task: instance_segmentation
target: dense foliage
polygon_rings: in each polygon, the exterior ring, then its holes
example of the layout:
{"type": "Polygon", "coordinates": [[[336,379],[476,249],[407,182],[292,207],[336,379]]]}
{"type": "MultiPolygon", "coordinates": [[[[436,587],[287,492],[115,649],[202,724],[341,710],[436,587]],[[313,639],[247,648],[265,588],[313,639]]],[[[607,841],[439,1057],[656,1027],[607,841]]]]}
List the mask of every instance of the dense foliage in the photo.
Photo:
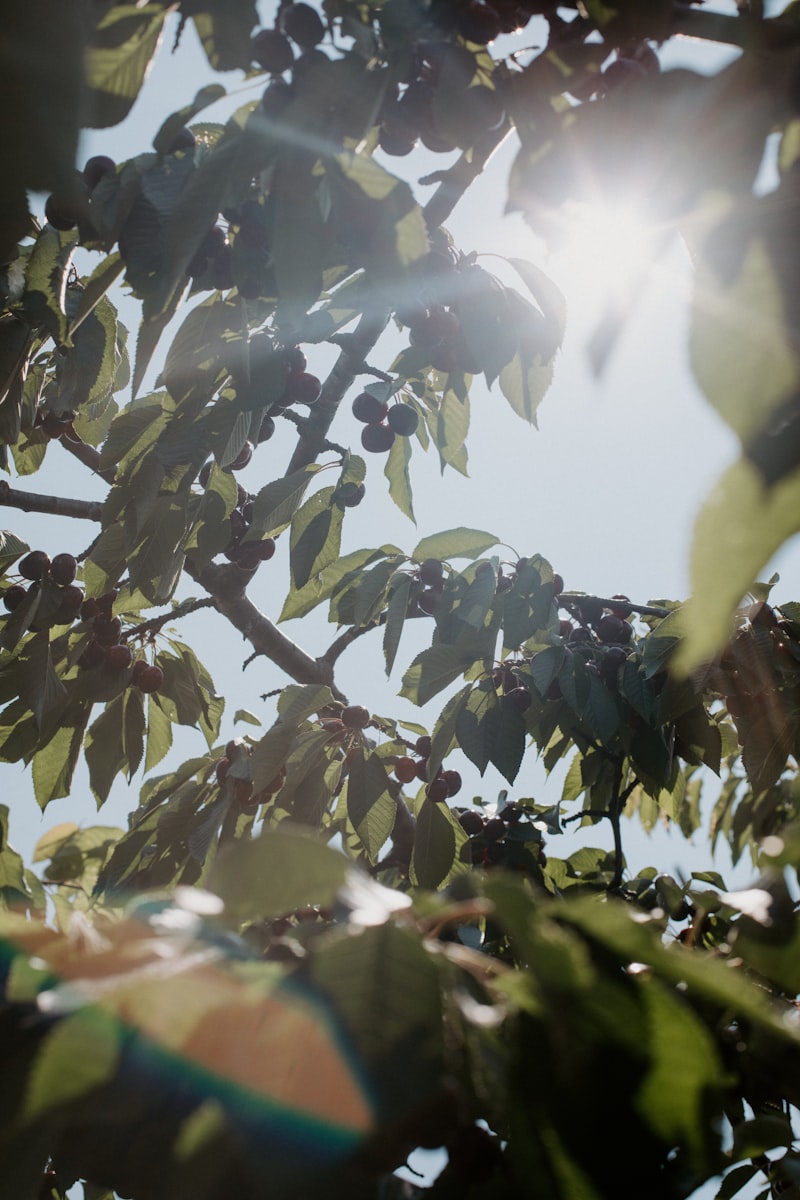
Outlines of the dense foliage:
{"type": "MultiPolygon", "coordinates": [[[[106,486],[102,503],[0,484],[2,505],[43,515],[40,546],[0,533],[0,759],[28,763],[38,805],[69,795],[79,761],[100,805],[119,779],[145,778],[127,829],[62,823],[40,839],[30,868],[8,843],[8,808],[0,805],[0,1198],[61,1196],[80,1179],[86,1198],[385,1197],[680,1198],[723,1173],[719,1194],[800,1195],[792,1116],[800,1098],[800,935],[791,888],[800,862],[796,762],[800,737],[800,607],[754,581],[774,550],[800,528],[800,360],[797,353],[800,114],[800,22],[796,4],[771,17],[753,0],[729,17],[671,1],[327,0],[319,7],[281,2],[261,28],[254,0],[12,1],[3,16],[4,172],[0,186],[0,449],[4,469],[57,482],[56,456],[69,453],[106,486]],[[690,349],[698,384],[741,441],[741,452],[698,517],[691,604],[569,590],[533,545],[509,562],[499,532],[454,528],[404,548],[388,544],[341,552],[346,515],[365,495],[365,453],[383,455],[390,499],[413,515],[413,454],[437,453],[443,467],[465,472],[472,379],[496,386],[518,418],[534,423],[564,334],[564,299],[534,264],[510,258],[520,286],[510,287],[456,247],[444,224],[504,138],[518,140],[507,200],[544,238],[558,240],[563,205],[638,196],[691,246],[696,278],[690,349]],[[132,108],[167,29],[177,54],[194,27],[213,69],[263,81],[263,93],[219,125],[201,117],[226,91],[216,83],[162,122],[150,148],[121,163],[98,155],[76,169],[79,129],[116,126],[132,108]],[[194,650],[172,631],[202,606],[286,674],[272,727],[224,742],[223,702],[194,650]],[[759,866],[759,886],[733,893],[712,869],[685,880],[625,867],[622,817],[699,831],[702,788],[715,776],[709,836],[759,866]],[[336,662],[362,634],[380,631],[386,673],[403,663],[403,628],[430,628],[430,644],[403,666],[401,695],[420,706],[441,695],[443,708],[430,728],[374,712],[336,686],[336,662]],[[570,760],[560,802],[462,803],[458,755],[514,784],[525,756],[539,753],[547,769],[570,760]],[[659,47],[682,34],[738,46],[742,54],[716,77],[660,68],[659,47]],[[289,462],[253,496],[235,477],[285,421],[297,432],[289,462]],[[247,589],[281,537],[290,543],[282,611],[261,613],[247,589]],[[323,605],[338,632],[327,653],[315,659],[279,628],[323,605]],[[86,553],[46,553],[48,513],[95,523],[97,534],[86,553]],[[427,204],[394,164],[420,144],[443,159],[427,204]],[[613,848],[553,855],[551,837],[574,823],[609,826],[613,848]],[[445,1169],[418,1187],[392,1174],[416,1148],[446,1148],[445,1169]],[[199,729],[208,749],[159,777],[175,724],[199,729]],[[141,324],[131,342],[114,306],[122,283],[141,305],[141,324]],[[339,354],[324,381],[310,373],[306,355],[325,342],[339,354]],[[753,191],[766,148],[777,155],[777,186],[753,191]],[[409,344],[390,362],[380,340],[390,323],[409,344]],[[28,207],[35,192],[48,192],[42,221],[28,207]],[[169,346],[158,345],[176,313],[184,317],[169,346]]],[[[612,314],[592,342],[597,364],[609,354],[625,314],[612,314]]]]}

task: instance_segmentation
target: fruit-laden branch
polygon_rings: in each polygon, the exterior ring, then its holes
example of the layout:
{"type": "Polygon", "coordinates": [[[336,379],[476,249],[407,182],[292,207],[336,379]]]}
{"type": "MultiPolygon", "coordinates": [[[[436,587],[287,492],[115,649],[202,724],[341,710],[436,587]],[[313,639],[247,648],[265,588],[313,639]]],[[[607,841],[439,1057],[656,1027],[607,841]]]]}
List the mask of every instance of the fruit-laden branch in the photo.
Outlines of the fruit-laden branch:
{"type": "MultiPolygon", "coordinates": [[[[311,410],[286,471],[288,475],[315,461],[323,449],[329,430],[344,396],[360,374],[374,373],[365,362],[383,332],[391,315],[388,309],[364,314],[354,332],[349,348],[341,352],[323,385],[320,397],[311,410]]],[[[429,231],[437,228],[447,220],[460,200],[491,158],[509,132],[507,123],[496,131],[492,131],[468,154],[464,154],[452,168],[438,177],[441,183],[422,211],[429,231]]]]}
{"type": "Polygon", "coordinates": [[[347,699],[334,685],[332,665],[323,659],[314,659],[276,627],[247,597],[245,589],[251,578],[250,574],[235,566],[211,564],[197,571],[187,559],[186,570],[211,596],[215,607],[250,642],[257,654],[267,657],[299,684],[327,684],[337,699],[347,699]]]}
{"type": "MultiPolygon", "coordinates": [[[[187,559],[186,572],[208,592],[216,609],[250,641],[257,654],[266,656],[297,682],[327,684],[338,699],[347,699],[334,685],[332,664],[311,657],[278,629],[246,596],[245,589],[252,576],[237,567],[211,564],[200,571],[195,571],[187,559]]],[[[36,511],[69,515],[91,516],[89,510],[96,508],[96,516],[92,511],[91,519],[100,520],[102,507],[95,502],[64,500],[57,497],[41,497],[50,503],[49,507],[41,506],[36,511]],[[75,506],[76,511],[72,513],[56,508],[54,504],[75,506]],[[84,511],[77,512],[79,505],[84,511]]],[[[100,455],[93,447],[64,439],[63,445],[74,452],[74,447],[79,446],[81,462],[98,475],[100,455]]],[[[0,503],[4,494],[12,491],[4,481],[0,481],[0,503]]],[[[167,621],[174,617],[174,611],[163,619],[167,621]]]]}
{"type": "Polygon", "coordinates": [[[98,502],[27,492],[12,488],[6,481],[0,481],[0,506],[17,508],[23,511],[81,519],[100,521],[102,516],[102,505],[98,502]]]}

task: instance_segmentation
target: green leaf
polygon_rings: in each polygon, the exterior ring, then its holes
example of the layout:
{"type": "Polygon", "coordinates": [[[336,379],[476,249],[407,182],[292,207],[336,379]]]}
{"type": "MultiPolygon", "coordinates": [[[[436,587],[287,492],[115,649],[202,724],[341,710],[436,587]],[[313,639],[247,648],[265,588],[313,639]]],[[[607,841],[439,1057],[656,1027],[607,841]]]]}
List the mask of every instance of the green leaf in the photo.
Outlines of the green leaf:
{"type": "Polygon", "coordinates": [[[394,577],[394,583],[390,590],[383,641],[383,649],[387,677],[391,674],[407,614],[413,579],[407,572],[397,571],[394,577]]]}
{"type": "Polygon", "coordinates": [[[151,694],[148,698],[147,733],[145,763],[144,769],[146,774],[162,760],[172,746],[172,724],[155,695],[151,694]]]}
{"type": "Polygon", "coordinates": [[[85,68],[86,82],[90,90],[88,112],[85,123],[93,128],[104,128],[118,124],[125,118],[136,100],[153,56],[158,46],[167,12],[161,4],[153,3],[142,6],[131,4],[115,4],[99,20],[86,49],[85,68]]]}
{"type": "Polygon", "coordinates": [[[176,496],[168,494],[158,497],[139,531],[139,544],[128,560],[131,587],[140,589],[153,604],[163,603],[170,599],[180,578],[185,556],[182,547],[186,532],[186,496],[184,492],[181,503],[176,503],[176,496]]]}
{"type": "Polygon", "coordinates": [[[355,600],[352,624],[357,627],[365,625],[385,608],[390,584],[397,571],[397,562],[391,558],[386,558],[363,572],[355,590],[355,600]]]}
{"type": "Polygon", "coordinates": [[[290,684],[283,688],[277,704],[278,713],[281,720],[298,724],[311,714],[318,712],[324,707],[332,702],[333,696],[328,686],[315,684],[303,685],[290,684]]]}
{"type": "MultiPolygon", "coordinates": [[[[279,619],[281,621],[303,616],[332,595],[337,589],[353,572],[358,573],[362,567],[387,553],[391,553],[401,557],[401,553],[395,546],[387,546],[380,550],[363,549],[341,557],[322,571],[318,577],[312,579],[301,589],[292,588],[286,598],[279,619]]],[[[336,620],[335,614],[330,619],[336,620]]]]}
{"type": "Polygon", "coordinates": [[[187,283],[181,280],[161,305],[156,304],[148,305],[145,300],[143,307],[143,318],[137,338],[135,361],[132,382],[132,395],[136,397],[142,385],[148,366],[157,346],[163,331],[175,315],[186,291],[187,283]],[[154,308],[154,313],[148,310],[154,308]]]}
{"type": "Polygon", "coordinates": [[[7,568],[30,549],[29,545],[17,537],[13,532],[6,530],[0,530],[0,574],[4,574],[7,568]]]}
{"type": "Polygon", "coordinates": [[[243,723],[253,726],[259,727],[263,724],[260,718],[249,710],[245,709],[237,709],[233,718],[234,724],[243,723]]]}
{"type": "Polygon", "coordinates": [[[791,1147],[793,1140],[791,1122],[787,1115],[762,1115],[736,1125],[733,1130],[733,1146],[732,1153],[735,1160],[758,1157],[771,1150],[781,1147],[791,1147]]]}
{"type": "Polygon", "coordinates": [[[639,990],[647,1016],[651,1058],[648,1074],[636,1097],[636,1107],[645,1120],[666,1143],[686,1145],[695,1161],[702,1162],[709,1139],[708,1125],[703,1115],[710,1097],[721,1093],[726,1077],[712,1037],[705,1027],[684,1001],[654,979],[643,979],[639,990]]]}
{"type": "Polygon", "coordinates": [[[71,338],[104,297],[109,289],[125,269],[125,264],[119,253],[115,252],[105,258],[85,281],[77,308],[69,323],[68,333],[71,338]]]}
{"type": "Polygon", "coordinates": [[[240,0],[234,5],[228,0],[204,0],[194,12],[192,18],[209,63],[213,69],[218,71],[238,69],[247,70],[251,64],[250,33],[258,23],[258,15],[254,0],[240,0]]]}
{"type": "Polygon", "coordinates": [[[467,836],[447,805],[434,802],[425,798],[418,814],[411,868],[411,880],[417,886],[433,889],[441,888],[459,866],[460,849],[469,841],[467,836]]]}
{"type": "Polygon", "coordinates": [[[280,721],[267,731],[253,749],[251,767],[255,791],[259,791],[269,784],[277,775],[288,759],[298,735],[297,726],[294,722],[280,721]]]}
{"type": "Polygon", "coordinates": [[[437,1094],[443,1070],[443,1022],[439,974],[435,957],[427,952],[418,935],[387,920],[352,934],[331,938],[308,960],[308,977],[317,992],[323,995],[364,1072],[373,1108],[390,1126],[409,1113],[418,1111],[424,1100],[437,1094]],[[413,1047],[413,1070],[409,1065],[409,1047],[413,1047]]]}
{"type": "Polygon", "coordinates": [[[58,401],[64,410],[77,410],[109,397],[114,386],[119,356],[116,311],[107,299],[102,297],[74,335],[72,346],[59,363],[57,373],[59,387],[58,401]]]}
{"type": "Polygon", "coordinates": [[[41,1047],[28,1078],[22,1109],[22,1118],[29,1122],[72,1103],[108,1082],[114,1076],[120,1058],[122,1031],[118,1023],[97,1006],[64,1018],[54,1026],[41,1047]]]}
{"type": "Polygon", "coordinates": [[[298,149],[284,149],[276,166],[270,195],[273,208],[273,265],[278,291],[278,320],[290,327],[298,325],[321,294],[325,230],[318,192],[318,179],[312,174],[317,155],[298,149]]]}
{"type": "Polygon", "coordinates": [[[713,1200],[731,1200],[760,1170],[759,1166],[749,1163],[734,1168],[726,1174],[719,1189],[713,1200]]]}
{"type": "Polygon", "coordinates": [[[487,550],[498,544],[498,539],[491,533],[461,527],[424,538],[419,542],[410,555],[413,560],[420,562],[428,558],[437,558],[441,559],[460,558],[475,559],[487,550]]]}
{"type": "Polygon", "coordinates": [[[242,335],[241,311],[239,303],[215,294],[192,309],[181,324],[167,352],[163,370],[163,380],[171,395],[179,402],[195,396],[211,399],[221,371],[230,362],[235,344],[243,346],[242,335]]]}
{"type": "Polygon", "coordinates": [[[35,618],[42,599],[42,588],[37,586],[29,588],[24,599],[5,621],[0,634],[0,646],[9,651],[13,650],[27,631],[35,618]]]}
{"type": "Polygon", "coordinates": [[[770,488],[765,485],[758,470],[744,458],[727,469],[702,507],[696,521],[691,556],[692,599],[685,608],[686,635],[673,660],[675,670],[684,674],[713,657],[730,635],[732,612],[764,566],[785,540],[800,529],[800,469],[794,471],[770,488]]]}
{"type": "Polygon", "coordinates": [[[384,474],[389,483],[389,494],[400,511],[416,524],[413,508],[413,500],[409,468],[412,449],[411,438],[396,436],[385,463],[384,474]]]}
{"type": "MultiPolygon", "coordinates": [[[[800,364],[787,322],[786,304],[777,270],[764,236],[751,236],[743,248],[739,243],[743,232],[738,226],[726,235],[737,239],[738,270],[732,281],[721,277],[703,256],[697,264],[690,341],[691,361],[695,377],[710,402],[745,445],[769,423],[771,415],[800,385],[800,364]]],[[[718,236],[723,236],[724,221],[718,236]]]]}
{"type": "Polygon", "coordinates": [[[471,682],[450,698],[437,719],[432,735],[432,745],[428,763],[429,778],[433,778],[440,768],[444,759],[450,751],[456,737],[456,731],[459,714],[467,703],[473,690],[471,682]]]}
{"type": "Polygon", "coordinates": [[[495,740],[501,719],[499,711],[500,701],[493,686],[484,684],[472,689],[464,704],[460,705],[455,717],[454,733],[459,745],[468,758],[476,767],[482,775],[493,757],[495,740]]]}
{"type": "Polygon", "coordinates": [[[263,834],[255,840],[226,847],[218,854],[211,871],[208,883],[209,888],[222,898],[230,915],[240,919],[252,918],[269,919],[310,904],[330,905],[340,887],[344,884],[348,863],[342,855],[307,836],[278,831],[263,834]]]}
{"type": "Polygon", "coordinates": [[[499,376],[500,389],[515,413],[530,424],[537,427],[536,414],[537,410],[552,383],[554,367],[553,359],[543,364],[538,357],[528,361],[519,351],[502,369],[499,376]]]}
{"type": "Polygon", "coordinates": [[[520,276],[539,306],[558,345],[562,342],[566,331],[567,315],[567,306],[565,297],[554,281],[539,268],[529,261],[512,257],[507,260],[520,276]]]}
{"type": "Polygon", "coordinates": [[[269,536],[275,537],[287,527],[302,503],[309,484],[320,468],[317,464],[311,464],[291,474],[280,478],[266,485],[256,494],[251,524],[244,541],[259,541],[269,536]]]}
{"type": "Polygon", "coordinates": [[[87,705],[79,714],[78,718],[72,717],[73,724],[61,726],[46,745],[37,751],[33,759],[32,779],[36,801],[43,811],[50,801],[70,795],[73,776],[83,745],[83,736],[92,709],[87,705]]]}
{"type": "Polygon", "coordinates": [[[41,729],[45,722],[45,718],[61,705],[66,695],[66,690],[55,670],[49,644],[49,633],[43,632],[32,637],[18,658],[17,676],[19,693],[33,713],[37,726],[41,729]]]}
{"type": "Polygon", "coordinates": [[[428,420],[432,439],[438,450],[442,466],[448,465],[465,475],[467,461],[466,442],[470,421],[470,408],[468,394],[460,395],[452,388],[448,387],[443,394],[441,402],[433,420],[428,420]]]}
{"type": "Polygon", "coordinates": [[[44,325],[59,345],[67,343],[68,320],[65,309],[66,285],[72,259],[76,246],[75,234],[60,233],[47,224],[38,236],[27,264],[23,302],[26,311],[36,323],[44,325]]]}
{"type": "Polygon", "coordinates": [[[302,588],[312,576],[320,573],[335,562],[339,554],[343,513],[332,501],[335,488],[327,487],[322,489],[309,498],[295,514],[291,523],[290,566],[293,583],[296,588],[302,588]]]}
{"type": "Polygon", "coordinates": [[[160,155],[167,154],[176,137],[192,118],[205,108],[215,103],[226,95],[226,90],[221,84],[213,83],[205,86],[197,92],[192,102],[173,113],[163,122],[153,141],[153,146],[156,152],[160,155]]]}
{"type": "Polygon", "coordinates": [[[144,752],[144,742],[146,726],[144,711],[144,694],[136,688],[129,688],[124,695],[124,717],[122,729],[123,738],[122,743],[123,752],[127,761],[129,783],[140,766],[144,752]]]}
{"type": "Polygon", "coordinates": [[[389,781],[383,762],[377,755],[363,751],[354,755],[349,767],[346,799],[348,816],[360,839],[371,863],[375,864],[381,849],[391,835],[396,815],[396,805],[389,788],[389,781]]]}
{"type": "Polygon", "coordinates": [[[495,710],[497,717],[496,727],[491,744],[491,761],[509,783],[513,783],[519,771],[525,751],[526,727],[524,718],[512,700],[504,696],[495,710]]]}
{"type": "Polygon", "coordinates": [[[475,658],[471,652],[448,645],[434,645],[417,655],[403,677],[400,694],[421,707],[430,699],[460,676],[474,664],[475,658]]]}
{"type": "Polygon", "coordinates": [[[105,709],[89,728],[86,738],[85,757],[89,770],[90,784],[99,806],[106,801],[115,778],[127,765],[123,742],[124,697],[120,695],[108,704],[105,709]]]}

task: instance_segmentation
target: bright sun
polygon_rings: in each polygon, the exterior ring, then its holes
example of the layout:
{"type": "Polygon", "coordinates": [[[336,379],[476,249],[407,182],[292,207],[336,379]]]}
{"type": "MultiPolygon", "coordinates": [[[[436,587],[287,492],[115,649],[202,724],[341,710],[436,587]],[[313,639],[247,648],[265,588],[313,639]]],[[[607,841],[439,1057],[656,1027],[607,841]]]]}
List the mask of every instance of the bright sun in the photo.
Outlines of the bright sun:
{"type": "Polygon", "coordinates": [[[621,204],[614,206],[575,204],[564,209],[564,243],[551,259],[552,266],[563,279],[567,290],[582,295],[589,293],[594,300],[603,299],[621,306],[634,305],[639,286],[652,272],[663,245],[663,235],[640,206],[621,204]]]}

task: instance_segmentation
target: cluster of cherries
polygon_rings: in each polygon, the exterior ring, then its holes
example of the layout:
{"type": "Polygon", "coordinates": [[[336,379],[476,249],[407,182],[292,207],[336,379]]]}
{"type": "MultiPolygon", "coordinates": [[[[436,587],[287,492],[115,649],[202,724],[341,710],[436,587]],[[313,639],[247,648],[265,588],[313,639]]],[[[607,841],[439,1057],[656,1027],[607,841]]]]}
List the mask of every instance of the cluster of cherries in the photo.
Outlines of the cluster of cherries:
{"type": "Polygon", "coordinates": [[[427,783],[426,797],[433,802],[444,802],[458,793],[463,785],[461,775],[455,770],[439,770],[432,780],[428,780],[428,762],[432,746],[432,739],[427,734],[418,738],[415,743],[405,743],[416,757],[410,755],[399,757],[394,762],[394,773],[399,782],[407,784],[415,780],[427,783]]]}
{"type": "Polygon", "coordinates": [[[319,14],[311,5],[304,3],[294,3],[283,8],[279,15],[277,25],[273,28],[259,30],[251,39],[251,50],[254,61],[270,74],[279,76],[291,69],[294,76],[319,60],[322,52],[315,49],[325,36],[325,26],[319,14]],[[296,60],[294,46],[301,50],[300,58],[296,60]]]}
{"type": "MultiPolygon", "coordinates": [[[[524,820],[524,810],[509,802],[494,816],[487,816],[475,808],[459,808],[455,810],[461,825],[470,838],[473,863],[488,868],[500,865],[525,869],[527,865],[524,855],[514,859],[511,845],[507,840],[507,834],[524,820]]],[[[535,857],[539,867],[543,868],[548,862],[540,842],[535,842],[535,857]]],[[[517,848],[524,848],[524,843],[516,843],[517,848]]]]}
{"type": "Polygon", "coordinates": [[[353,415],[365,425],[361,435],[361,444],[365,450],[375,453],[389,452],[397,436],[410,437],[416,432],[419,422],[419,417],[415,407],[399,401],[390,406],[366,390],[356,396],[352,404],[353,415]]]}
{"type": "MultiPolygon", "coordinates": [[[[241,484],[237,484],[237,504],[230,514],[231,538],[224,552],[228,560],[244,570],[255,571],[261,562],[267,561],[275,555],[276,543],[272,537],[245,543],[244,539],[249,529],[254,514],[255,498],[241,484]]],[[[242,469],[251,460],[253,449],[252,443],[246,442],[236,459],[228,466],[231,471],[242,469]]],[[[202,487],[207,488],[214,464],[209,460],[200,470],[198,481],[202,487]]]]}
{"type": "Polygon", "coordinates": [[[24,579],[31,581],[27,587],[16,583],[3,592],[3,602],[7,611],[13,612],[30,596],[41,590],[42,581],[47,580],[54,586],[57,596],[47,612],[37,612],[37,619],[32,626],[35,630],[53,626],[70,624],[76,619],[84,602],[84,592],[74,582],[77,570],[77,560],[69,553],[60,553],[52,559],[43,550],[33,550],[20,561],[18,568],[19,575],[24,579]]]}
{"type": "Polygon", "coordinates": [[[3,604],[12,613],[33,593],[48,585],[45,597],[49,602],[44,609],[40,606],[30,627],[36,632],[57,625],[68,625],[78,618],[88,625],[91,635],[77,660],[79,669],[86,671],[105,663],[114,671],[130,671],[129,684],[146,693],[156,692],[164,682],[161,668],[142,659],[134,660],[132,650],[121,638],[123,630],[120,618],[113,615],[113,605],[119,593],[116,588],[96,598],[86,598],[82,589],[75,584],[77,561],[73,555],[62,551],[51,559],[43,550],[33,550],[20,561],[18,569],[20,577],[31,581],[28,588],[16,583],[3,592],[3,604]]]}
{"type": "Polygon", "coordinates": [[[237,776],[232,778],[234,799],[243,811],[251,815],[256,813],[261,804],[266,802],[281,789],[286,777],[286,772],[283,766],[269,783],[255,793],[248,762],[252,755],[252,745],[241,739],[232,739],[226,745],[223,756],[216,761],[215,774],[217,782],[222,787],[228,778],[232,765],[243,760],[248,763],[246,778],[237,776]]]}
{"type": "Polygon", "coordinates": [[[113,589],[97,598],[86,599],[80,609],[83,621],[91,621],[91,637],[78,660],[79,668],[91,669],[105,662],[116,671],[130,671],[129,684],[146,694],[157,692],[163,684],[163,670],[156,664],[150,664],[144,659],[134,659],[130,647],[120,640],[122,633],[122,621],[113,614],[113,605],[118,595],[118,589],[113,589]]]}
{"type": "Polygon", "coordinates": [[[445,583],[444,570],[441,560],[434,558],[427,558],[420,563],[415,573],[421,588],[416,597],[416,604],[419,610],[428,615],[432,615],[438,606],[440,598],[443,592],[445,583]]]}

